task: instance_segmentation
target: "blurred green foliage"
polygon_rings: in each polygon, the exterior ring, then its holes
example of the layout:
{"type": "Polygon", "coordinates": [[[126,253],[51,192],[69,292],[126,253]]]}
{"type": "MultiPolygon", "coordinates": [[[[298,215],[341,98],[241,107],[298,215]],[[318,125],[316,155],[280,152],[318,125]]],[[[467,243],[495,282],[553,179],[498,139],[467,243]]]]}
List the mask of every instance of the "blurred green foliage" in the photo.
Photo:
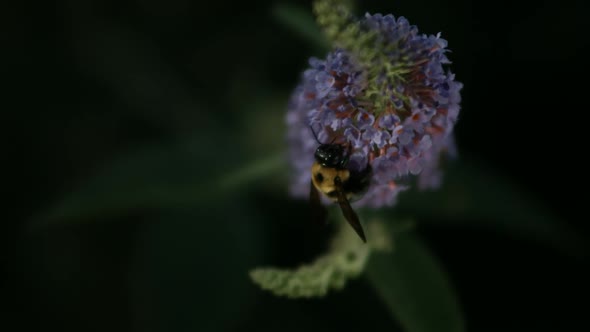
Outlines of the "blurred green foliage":
{"type": "Polygon", "coordinates": [[[317,257],[308,264],[304,264],[294,269],[283,269],[272,267],[259,267],[250,271],[250,278],[263,289],[270,291],[277,296],[285,296],[292,299],[320,297],[325,296],[332,290],[342,290],[349,280],[356,278],[364,272],[367,263],[372,252],[390,252],[393,239],[383,222],[373,220],[368,223],[367,231],[369,240],[366,244],[359,239],[357,234],[351,230],[345,220],[339,217],[338,226],[338,231],[333,237],[328,251],[317,257]]]}
{"type": "Polygon", "coordinates": [[[406,331],[426,332],[431,331],[465,331],[463,315],[453,293],[453,288],[439,263],[433,257],[428,248],[412,235],[405,233],[395,238],[395,250],[392,256],[377,252],[372,258],[367,271],[367,277],[374,286],[376,291],[388,306],[393,314],[399,319],[406,331]]]}

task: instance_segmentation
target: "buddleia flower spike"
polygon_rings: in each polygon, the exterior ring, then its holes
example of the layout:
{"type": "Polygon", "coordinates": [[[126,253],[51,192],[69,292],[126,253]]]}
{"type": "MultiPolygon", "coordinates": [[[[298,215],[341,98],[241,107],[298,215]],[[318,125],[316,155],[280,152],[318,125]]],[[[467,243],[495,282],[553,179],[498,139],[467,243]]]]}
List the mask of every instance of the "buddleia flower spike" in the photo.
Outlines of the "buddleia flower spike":
{"type": "Polygon", "coordinates": [[[361,171],[370,165],[372,177],[368,190],[353,206],[375,208],[394,205],[399,193],[408,188],[409,179],[416,176],[418,185],[422,188],[437,187],[440,183],[439,159],[442,153],[454,151],[452,134],[460,109],[462,83],[456,82],[454,73],[442,68],[450,62],[447,57],[447,42],[438,35],[419,34],[417,27],[410,24],[406,18],[390,15],[368,14],[355,22],[343,2],[336,0],[315,1],[314,8],[319,22],[335,46],[324,59],[310,58],[308,69],[303,72],[300,83],[293,92],[286,115],[289,156],[294,169],[289,189],[294,196],[304,198],[309,192],[311,167],[314,162],[314,152],[318,145],[310,126],[321,142],[344,141],[353,146],[348,167],[351,171],[361,171]]]}
{"type": "Polygon", "coordinates": [[[440,183],[439,161],[443,153],[453,153],[453,131],[459,112],[461,83],[457,82],[454,74],[443,68],[450,63],[447,57],[447,42],[439,35],[419,34],[418,29],[405,18],[391,15],[367,14],[358,20],[351,14],[346,0],[315,0],[314,10],[318,22],[333,45],[332,50],[322,59],[310,58],[308,69],[303,72],[299,83],[292,93],[286,116],[289,159],[293,169],[289,190],[293,196],[326,204],[337,199],[345,218],[352,227],[339,227],[329,251],[313,262],[293,269],[261,268],[251,271],[251,277],[254,282],[277,295],[293,298],[323,296],[329,289],[341,289],[347,280],[361,274],[372,251],[387,251],[396,245],[391,243],[391,227],[375,219],[367,224],[366,244],[359,240],[365,237],[355,214],[346,200],[351,179],[370,170],[368,180],[356,177],[364,186],[363,195],[351,204],[355,207],[378,208],[395,205],[398,194],[415,182],[420,188],[437,187],[440,183]],[[322,201],[318,199],[320,191],[325,194],[322,201]]]}

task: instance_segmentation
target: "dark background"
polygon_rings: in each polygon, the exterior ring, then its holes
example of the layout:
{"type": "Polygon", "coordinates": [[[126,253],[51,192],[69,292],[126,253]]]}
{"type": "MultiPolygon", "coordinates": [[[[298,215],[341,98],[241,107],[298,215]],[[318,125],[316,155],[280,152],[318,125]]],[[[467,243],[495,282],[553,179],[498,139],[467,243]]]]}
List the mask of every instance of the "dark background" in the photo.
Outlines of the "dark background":
{"type": "MultiPolygon", "coordinates": [[[[292,266],[312,258],[321,248],[322,238],[302,239],[304,202],[296,202],[263,184],[241,190],[227,198],[166,211],[139,209],[131,213],[93,217],[48,227],[29,228],[36,218],[113,161],[139,150],[191,142],[190,162],[173,176],[207,180],[251,160],[282,149],[284,102],[310,55],[323,56],[317,47],[280,23],[273,11],[276,1],[191,1],[187,0],[85,1],[25,2],[1,4],[3,95],[1,103],[6,147],[5,197],[2,220],[3,324],[15,324],[16,330],[117,331],[284,330],[354,328],[390,328],[397,325],[363,278],[322,300],[291,301],[273,297],[250,284],[245,271],[255,266],[269,264],[292,266]]],[[[583,163],[588,122],[582,119],[587,108],[588,13],[582,1],[362,1],[357,10],[404,15],[424,33],[442,32],[452,52],[449,56],[458,80],[464,83],[462,112],[455,132],[461,157],[484,164],[516,185],[587,241],[588,235],[586,168],[583,163]]],[[[459,296],[470,331],[558,331],[590,329],[587,316],[588,280],[585,255],[568,255],[529,239],[471,227],[450,226],[432,220],[417,229],[446,268],[459,296]]],[[[283,1],[309,8],[311,2],[283,1]]]]}

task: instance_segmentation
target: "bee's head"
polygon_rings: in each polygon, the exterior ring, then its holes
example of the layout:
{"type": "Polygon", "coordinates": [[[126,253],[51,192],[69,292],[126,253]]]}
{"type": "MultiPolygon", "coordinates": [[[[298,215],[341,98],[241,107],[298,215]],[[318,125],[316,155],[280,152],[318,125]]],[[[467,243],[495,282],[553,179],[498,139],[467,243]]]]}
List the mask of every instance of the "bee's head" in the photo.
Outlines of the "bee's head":
{"type": "Polygon", "coordinates": [[[320,142],[316,133],[310,125],[310,128],[316,140],[320,145],[316,150],[314,155],[316,162],[325,167],[338,168],[345,168],[349,158],[350,151],[352,146],[348,145],[348,150],[345,156],[345,150],[343,145],[339,144],[333,144],[336,138],[333,139],[331,143],[325,144],[320,142]]]}
{"type": "Polygon", "coordinates": [[[321,165],[326,167],[343,168],[346,164],[348,160],[348,156],[344,152],[345,150],[343,146],[338,144],[321,144],[316,150],[314,156],[317,162],[321,165]]]}

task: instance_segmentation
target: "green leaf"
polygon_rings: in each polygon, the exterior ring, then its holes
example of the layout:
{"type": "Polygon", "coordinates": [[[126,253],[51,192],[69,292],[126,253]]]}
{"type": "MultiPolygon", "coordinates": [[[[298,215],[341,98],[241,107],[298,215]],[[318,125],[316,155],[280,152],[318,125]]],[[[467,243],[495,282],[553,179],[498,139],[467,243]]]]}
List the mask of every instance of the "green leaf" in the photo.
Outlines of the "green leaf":
{"type": "Polygon", "coordinates": [[[218,183],[218,188],[221,192],[230,190],[239,187],[244,186],[251,181],[265,177],[265,176],[282,168],[286,162],[284,156],[281,154],[274,154],[276,155],[271,155],[266,158],[253,161],[241,168],[235,170],[222,178],[223,179],[212,181],[218,183]]]}
{"type": "Polygon", "coordinates": [[[585,249],[582,240],[565,223],[539,202],[534,200],[531,195],[499,174],[481,164],[474,163],[464,158],[452,163],[444,171],[443,184],[441,188],[433,191],[424,191],[412,190],[400,194],[398,205],[394,209],[395,213],[423,220],[433,220],[439,225],[443,222],[470,227],[498,230],[550,245],[565,252],[575,255],[581,254],[585,249]]]}
{"type": "Polygon", "coordinates": [[[273,17],[287,28],[295,33],[305,40],[310,42],[316,47],[323,52],[329,50],[329,43],[313,17],[311,8],[307,9],[292,4],[284,3],[279,3],[274,6],[272,13],[273,17]]]}
{"type": "Polygon", "coordinates": [[[444,272],[426,247],[417,239],[408,233],[404,233],[395,238],[393,254],[385,254],[377,253],[371,256],[367,270],[367,277],[385,303],[407,332],[459,332],[464,331],[464,323],[461,310],[457,301],[456,296],[444,272]]]}
{"type": "Polygon", "coordinates": [[[235,150],[230,154],[217,152],[230,150],[230,145],[218,140],[214,150],[209,147],[211,138],[198,137],[178,144],[167,144],[146,148],[127,155],[106,165],[103,169],[70,193],[56,202],[52,208],[32,220],[32,227],[64,222],[88,220],[127,213],[142,209],[179,208],[194,206],[195,204],[209,201],[233,194],[236,188],[247,186],[250,181],[271,175],[284,167],[284,159],[282,154],[276,154],[246,163],[241,160],[239,152],[235,150]]]}
{"type": "Polygon", "coordinates": [[[251,271],[250,276],[253,282],[257,284],[262,288],[271,292],[278,296],[285,296],[289,298],[307,298],[324,296],[332,289],[338,290],[343,288],[348,280],[358,277],[364,270],[371,252],[376,251],[389,251],[391,247],[390,241],[391,237],[382,222],[374,221],[368,223],[367,232],[369,241],[366,245],[359,239],[357,235],[342,219],[339,223],[339,230],[333,239],[329,251],[309,264],[305,264],[295,269],[267,268],[258,268],[251,271]]]}

